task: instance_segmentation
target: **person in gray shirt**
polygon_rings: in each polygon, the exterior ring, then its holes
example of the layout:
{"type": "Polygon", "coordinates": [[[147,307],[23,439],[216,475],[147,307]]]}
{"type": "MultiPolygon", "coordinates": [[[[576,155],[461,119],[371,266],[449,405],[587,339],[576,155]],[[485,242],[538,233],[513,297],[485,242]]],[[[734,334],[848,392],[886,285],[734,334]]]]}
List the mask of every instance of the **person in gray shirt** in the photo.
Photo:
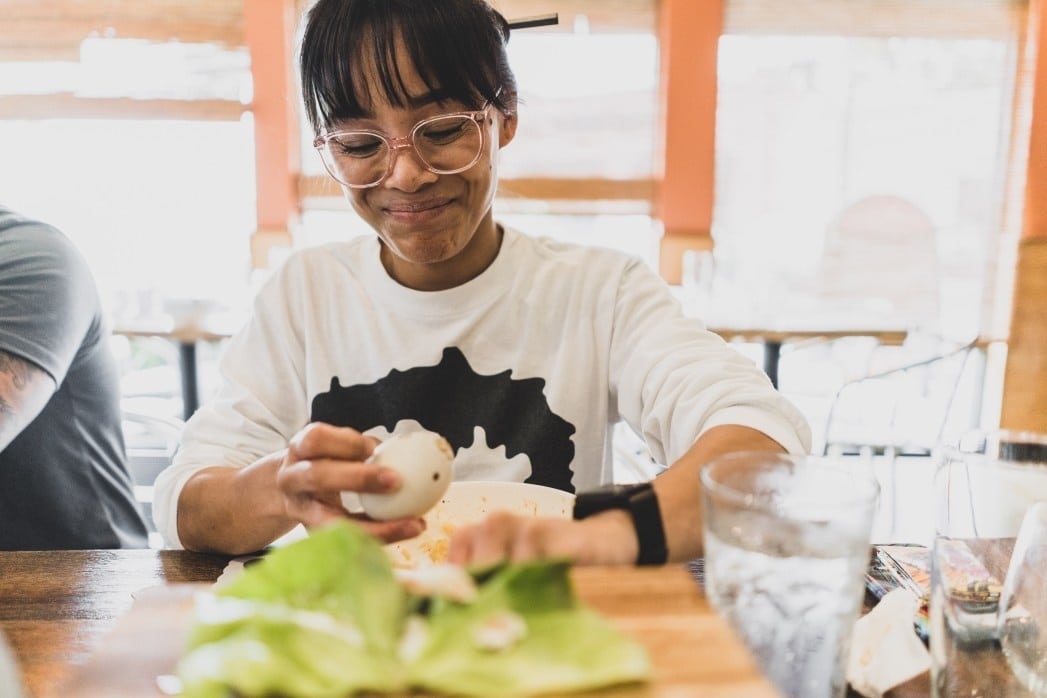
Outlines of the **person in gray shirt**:
{"type": "Polygon", "coordinates": [[[21,216],[0,205],[0,550],[123,548],[147,547],[147,529],[135,501],[125,459],[116,365],[108,347],[109,335],[96,286],[85,260],[66,236],[53,227],[21,216]]]}

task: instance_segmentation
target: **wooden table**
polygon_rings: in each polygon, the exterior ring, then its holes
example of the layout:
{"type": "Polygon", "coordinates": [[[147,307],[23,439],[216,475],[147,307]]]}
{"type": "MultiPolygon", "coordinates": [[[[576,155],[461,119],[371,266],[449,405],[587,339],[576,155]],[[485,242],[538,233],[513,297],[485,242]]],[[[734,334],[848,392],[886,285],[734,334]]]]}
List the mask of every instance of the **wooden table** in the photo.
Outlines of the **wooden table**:
{"type": "MultiPolygon", "coordinates": [[[[185,586],[182,582],[210,582],[216,579],[230,558],[177,551],[67,551],[59,552],[0,552],[0,625],[21,665],[30,696],[126,698],[156,695],[154,676],[172,669],[187,625],[191,592],[202,585],[185,586]]],[[[755,698],[778,695],[759,674],[749,655],[724,622],[711,609],[689,572],[682,565],[659,568],[576,568],[571,575],[581,598],[647,647],[655,670],[652,684],[599,692],[621,698],[673,697],[697,695],[727,698],[755,698]]]]}
{"type": "Polygon", "coordinates": [[[116,326],[112,333],[130,338],[155,337],[175,342],[178,347],[179,359],[180,390],[183,403],[183,419],[188,420],[199,407],[199,383],[197,365],[197,348],[200,342],[217,342],[229,338],[235,330],[234,323],[200,323],[192,322],[179,324],[172,321],[152,321],[116,326]]]}
{"type": "Polygon", "coordinates": [[[707,328],[729,341],[736,340],[747,342],[761,343],[763,347],[763,367],[775,388],[779,385],[779,369],[782,347],[786,343],[816,340],[828,341],[850,337],[869,337],[884,345],[901,345],[905,340],[908,333],[906,329],[877,326],[861,326],[847,327],[827,324],[823,326],[800,324],[789,327],[735,327],[713,323],[707,328]]]}
{"type": "Polygon", "coordinates": [[[118,550],[100,551],[0,552],[0,626],[19,661],[30,696],[60,695],[57,688],[69,675],[72,668],[86,662],[118,619],[131,609],[134,594],[157,584],[214,581],[227,563],[229,558],[179,551],[118,550]]]}

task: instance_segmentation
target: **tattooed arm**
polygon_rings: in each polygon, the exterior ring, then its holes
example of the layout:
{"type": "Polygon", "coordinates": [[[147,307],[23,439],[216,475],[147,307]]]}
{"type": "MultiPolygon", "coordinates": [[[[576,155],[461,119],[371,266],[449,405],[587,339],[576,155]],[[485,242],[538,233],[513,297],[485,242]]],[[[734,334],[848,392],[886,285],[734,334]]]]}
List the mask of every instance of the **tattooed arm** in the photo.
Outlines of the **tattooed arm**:
{"type": "Polygon", "coordinates": [[[57,387],[52,377],[38,366],[15,355],[0,350],[0,451],[4,450],[15,437],[30,423],[34,420],[53,395],[57,387]]]}

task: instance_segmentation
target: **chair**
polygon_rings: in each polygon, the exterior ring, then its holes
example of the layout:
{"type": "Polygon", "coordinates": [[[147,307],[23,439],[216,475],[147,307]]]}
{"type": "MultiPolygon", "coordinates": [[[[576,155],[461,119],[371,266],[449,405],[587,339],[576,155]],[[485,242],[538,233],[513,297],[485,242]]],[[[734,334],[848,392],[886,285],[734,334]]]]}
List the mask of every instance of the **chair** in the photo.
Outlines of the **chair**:
{"type": "Polygon", "coordinates": [[[941,347],[937,352],[898,366],[846,382],[835,393],[825,422],[823,455],[859,455],[869,459],[881,456],[889,467],[891,503],[890,524],[892,535],[897,526],[897,468],[899,457],[929,457],[939,443],[953,440],[977,424],[980,407],[980,387],[969,369],[979,345],[977,339],[941,347]],[[966,377],[971,377],[969,395],[964,393],[966,377]]]}
{"type": "Polygon", "coordinates": [[[136,498],[150,531],[155,531],[152,517],[153,485],[158,474],[167,467],[179,445],[184,422],[180,419],[149,414],[126,409],[121,413],[127,462],[136,498]]]}

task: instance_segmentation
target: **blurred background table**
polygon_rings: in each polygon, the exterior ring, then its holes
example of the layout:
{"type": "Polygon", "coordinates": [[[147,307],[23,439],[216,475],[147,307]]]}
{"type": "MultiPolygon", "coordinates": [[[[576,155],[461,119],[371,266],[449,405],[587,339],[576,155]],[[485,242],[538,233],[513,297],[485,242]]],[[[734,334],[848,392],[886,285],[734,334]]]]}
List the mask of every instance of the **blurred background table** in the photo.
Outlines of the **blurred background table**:
{"type": "Polygon", "coordinates": [[[217,342],[230,338],[239,326],[239,321],[222,317],[178,320],[168,317],[148,318],[118,324],[113,330],[113,334],[130,338],[145,337],[153,337],[162,338],[176,343],[178,348],[178,360],[183,419],[188,420],[200,405],[199,377],[197,365],[198,345],[202,342],[217,342]]]}
{"type": "Polygon", "coordinates": [[[902,345],[908,335],[908,330],[903,327],[877,326],[848,326],[836,323],[799,322],[794,325],[776,323],[765,327],[753,326],[734,326],[715,322],[709,324],[708,328],[728,341],[739,341],[762,344],[763,352],[763,368],[776,388],[779,384],[779,369],[783,344],[790,343],[817,341],[828,341],[852,337],[868,337],[883,345],[902,345]]]}

